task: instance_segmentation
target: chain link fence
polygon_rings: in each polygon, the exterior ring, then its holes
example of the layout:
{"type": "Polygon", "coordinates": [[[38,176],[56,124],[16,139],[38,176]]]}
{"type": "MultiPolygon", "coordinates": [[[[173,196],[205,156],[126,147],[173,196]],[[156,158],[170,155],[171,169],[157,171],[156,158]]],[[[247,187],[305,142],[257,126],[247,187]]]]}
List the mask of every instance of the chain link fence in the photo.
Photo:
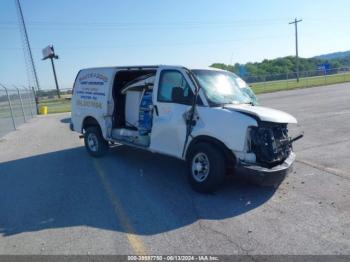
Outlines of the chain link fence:
{"type": "MultiPolygon", "coordinates": [[[[289,80],[296,80],[297,78],[297,73],[295,72],[290,72],[286,73],[273,74],[253,75],[246,75],[242,77],[246,82],[251,83],[264,82],[268,81],[289,80]]],[[[300,79],[301,78],[314,77],[325,77],[330,76],[328,77],[338,74],[343,74],[343,75],[347,73],[350,74],[350,67],[345,67],[341,68],[337,68],[324,70],[304,71],[300,71],[299,74],[300,79]]]]}
{"type": "Polygon", "coordinates": [[[350,82],[350,67],[342,67],[344,68],[339,68],[327,70],[303,71],[299,72],[299,81],[297,81],[297,74],[294,72],[280,74],[258,75],[248,75],[241,77],[252,87],[256,93],[260,93],[273,91],[307,87],[327,85],[348,82],[350,82]]]}
{"type": "Polygon", "coordinates": [[[0,85],[0,137],[4,136],[7,133],[18,128],[22,124],[37,115],[37,111],[35,99],[35,95],[32,89],[23,87],[20,88],[16,87],[7,87],[1,84],[0,85]]]}
{"type": "Polygon", "coordinates": [[[60,98],[58,98],[57,91],[56,89],[43,89],[37,92],[36,94],[38,99],[39,105],[40,106],[46,106],[48,110],[48,114],[57,113],[70,112],[71,110],[71,106],[72,88],[61,88],[60,91],[60,98]]]}

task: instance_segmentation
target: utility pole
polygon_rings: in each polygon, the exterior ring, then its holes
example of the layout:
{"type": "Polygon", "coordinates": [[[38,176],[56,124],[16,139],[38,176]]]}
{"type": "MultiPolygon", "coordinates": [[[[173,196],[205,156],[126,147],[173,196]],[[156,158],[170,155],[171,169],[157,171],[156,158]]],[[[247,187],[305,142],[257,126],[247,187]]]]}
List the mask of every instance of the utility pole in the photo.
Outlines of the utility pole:
{"type": "Polygon", "coordinates": [[[296,17],[294,21],[289,23],[290,24],[294,24],[295,26],[295,35],[296,51],[296,70],[297,78],[297,82],[299,82],[299,64],[298,47],[298,28],[297,24],[302,21],[302,19],[298,20],[297,19],[296,17]]]}
{"type": "MultiPolygon", "coordinates": [[[[31,66],[31,70],[35,80],[36,88],[38,91],[40,90],[39,83],[35,66],[33,58],[29,40],[27,31],[26,26],[24,20],[22,9],[20,4],[20,0],[15,0],[16,6],[17,4],[19,19],[20,27],[22,34],[22,35],[24,42],[24,52],[28,51],[28,54],[31,66]]],[[[25,52],[25,56],[26,56],[26,54],[25,52]]]]}

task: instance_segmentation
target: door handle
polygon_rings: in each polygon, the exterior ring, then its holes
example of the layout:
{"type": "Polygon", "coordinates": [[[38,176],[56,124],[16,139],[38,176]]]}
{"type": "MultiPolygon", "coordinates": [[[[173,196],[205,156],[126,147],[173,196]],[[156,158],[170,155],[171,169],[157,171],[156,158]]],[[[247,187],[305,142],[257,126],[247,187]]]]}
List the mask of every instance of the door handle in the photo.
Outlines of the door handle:
{"type": "Polygon", "coordinates": [[[157,105],[154,105],[154,108],[157,116],[159,116],[158,108],[157,105]]]}

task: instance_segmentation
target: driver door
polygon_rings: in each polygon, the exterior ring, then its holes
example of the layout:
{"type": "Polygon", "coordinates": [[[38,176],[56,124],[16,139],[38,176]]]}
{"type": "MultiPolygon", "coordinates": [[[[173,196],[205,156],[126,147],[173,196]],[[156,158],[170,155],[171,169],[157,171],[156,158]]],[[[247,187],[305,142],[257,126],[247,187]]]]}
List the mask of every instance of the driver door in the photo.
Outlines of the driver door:
{"type": "Polygon", "coordinates": [[[154,106],[153,117],[153,124],[152,128],[150,149],[159,152],[177,157],[182,158],[182,153],[186,136],[186,129],[185,114],[190,110],[194,93],[194,87],[185,70],[177,69],[163,69],[158,73],[155,87],[153,95],[154,106]]]}

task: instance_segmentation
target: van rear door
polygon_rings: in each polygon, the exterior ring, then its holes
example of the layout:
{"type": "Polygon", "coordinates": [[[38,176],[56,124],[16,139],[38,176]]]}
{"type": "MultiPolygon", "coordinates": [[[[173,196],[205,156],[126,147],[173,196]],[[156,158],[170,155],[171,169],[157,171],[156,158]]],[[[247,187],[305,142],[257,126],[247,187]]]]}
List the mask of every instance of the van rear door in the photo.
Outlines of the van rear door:
{"type": "Polygon", "coordinates": [[[112,68],[96,68],[94,69],[85,69],[80,71],[75,83],[74,88],[72,102],[72,120],[75,122],[74,127],[76,131],[80,131],[82,127],[82,123],[86,117],[92,117],[96,119],[100,125],[104,137],[106,138],[107,134],[106,126],[109,126],[109,122],[111,122],[111,117],[113,113],[108,105],[108,102],[111,95],[111,91],[115,73],[116,70],[112,68]]]}

